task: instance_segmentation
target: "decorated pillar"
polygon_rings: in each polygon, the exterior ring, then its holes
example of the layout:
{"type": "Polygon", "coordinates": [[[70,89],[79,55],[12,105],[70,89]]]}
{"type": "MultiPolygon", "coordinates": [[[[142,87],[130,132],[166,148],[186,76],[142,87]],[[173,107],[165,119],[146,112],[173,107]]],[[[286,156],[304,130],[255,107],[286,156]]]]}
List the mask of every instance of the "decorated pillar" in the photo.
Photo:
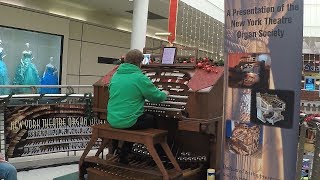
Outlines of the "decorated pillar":
{"type": "Polygon", "coordinates": [[[177,19],[178,5],[178,0],[170,0],[169,12],[168,23],[168,32],[171,34],[168,36],[168,40],[171,45],[175,40],[176,36],[176,23],[177,19]]]}

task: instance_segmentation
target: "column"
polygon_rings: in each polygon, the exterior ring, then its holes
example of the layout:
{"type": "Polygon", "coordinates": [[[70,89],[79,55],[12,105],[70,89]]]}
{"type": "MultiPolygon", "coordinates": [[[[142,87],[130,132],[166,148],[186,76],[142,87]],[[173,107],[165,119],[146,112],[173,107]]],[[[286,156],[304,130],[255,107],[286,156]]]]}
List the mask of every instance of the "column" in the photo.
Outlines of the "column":
{"type": "Polygon", "coordinates": [[[132,25],[131,44],[131,49],[138,49],[142,51],[145,46],[146,38],[147,24],[148,12],[149,0],[134,0],[133,16],[132,25]]]}

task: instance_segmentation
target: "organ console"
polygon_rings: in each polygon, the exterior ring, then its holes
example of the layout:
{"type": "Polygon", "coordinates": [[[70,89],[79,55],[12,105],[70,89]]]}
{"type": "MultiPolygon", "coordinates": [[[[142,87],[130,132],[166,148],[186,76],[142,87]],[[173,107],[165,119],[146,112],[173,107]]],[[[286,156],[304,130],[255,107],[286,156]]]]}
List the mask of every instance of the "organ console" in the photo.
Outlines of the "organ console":
{"type": "MultiPolygon", "coordinates": [[[[159,103],[145,102],[145,111],[153,114],[157,120],[160,129],[168,130],[168,136],[167,140],[172,152],[183,171],[183,179],[205,179],[207,168],[215,168],[219,174],[221,162],[222,137],[223,91],[223,67],[213,66],[211,64],[203,62],[205,68],[198,68],[195,61],[182,61],[182,63],[175,62],[174,64],[161,64],[161,54],[162,48],[159,48],[161,53],[155,54],[156,48],[145,48],[145,53],[151,54],[151,60],[150,64],[142,66],[143,73],[160,89],[171,92],[166,101],[159,103]],[[206,69],[210,67],[210,71],[206,69]]],[[[138,171],[134,173],[127,167],[120,165],[116,165],[111,167],[102,165],[102,161],[107,161],[115,163],[117,158],[115,155],[107,154],[107,160],[98,159],[87,163],[91,165],[86,165],[89,176],[98,179],[104,177],[109,173],[114,177],[121,179],[158,179],[162,177],[138,171]]],[[[101,120],[106,118],[106,109],[108,101],[108,83],[113,74],[116,70],[116,68],[94,84],[94,110],[101,120]]],[[[133,168],[155,169],[156,167],[146,148],[141,144],[134,144],[128,167],[133,168]]],[[[190,51],[194,54],[187,57],[177,56],[176,59],[197,59],[198,50],[195,48],[183,48],[184,51],[190,51]]],[[[162,157],[162,161],[169,170],[173,165],[168,162],[166,157],[162,157]]]]}

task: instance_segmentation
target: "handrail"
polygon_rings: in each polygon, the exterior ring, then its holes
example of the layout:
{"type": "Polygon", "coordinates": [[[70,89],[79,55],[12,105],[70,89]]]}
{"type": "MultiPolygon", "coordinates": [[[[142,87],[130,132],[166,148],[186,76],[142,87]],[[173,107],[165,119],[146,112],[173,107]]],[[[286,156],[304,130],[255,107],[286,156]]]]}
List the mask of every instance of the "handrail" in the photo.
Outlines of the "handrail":
{"type": "Polygon", "coordinates": [[[40,88],[64,88],[73,87],[86,88],[93,87],[93,85],[0,85],[0,88],[33,88],[31,87],[40,88]]]}
{"type": "Polygon", "coordinates": [[[58,97],[66,97],[64,96],[73,97],[83,97],[86,95],[84,94],[67,94],[61,93],[63,94],[23,94],[7,95],[0,95],[0,99],[5,99],[9,97],[14,98],[27,98],[42,97],[40,96],[45,97],[53,97],[51,98],[58,97]]]}
{"type": "Polygon", "coordinates": [[[72,88],[91,88],[94,86],[92,85],[0,85],[0,88],[16,89],[23,88],[30,88],[32,93],[33,94],[37,94],[37,89],[40,88],[66,88],[68,94],[74,94],[74,89],[72,88]]]}

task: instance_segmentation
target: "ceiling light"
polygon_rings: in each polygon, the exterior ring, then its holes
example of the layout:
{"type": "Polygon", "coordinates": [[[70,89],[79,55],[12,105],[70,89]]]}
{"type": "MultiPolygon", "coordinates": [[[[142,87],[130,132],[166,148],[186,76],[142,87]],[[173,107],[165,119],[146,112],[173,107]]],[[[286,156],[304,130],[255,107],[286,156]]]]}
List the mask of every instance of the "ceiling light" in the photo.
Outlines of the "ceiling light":
{"type": "Polygon", "coordinates": [[[170,36],[172,34],[169,32],[163,32],[161,33],[160,31],[159,33],[155,33],[155,36],[170,36]]]}
{"type": "Polygon", "coordinates": [[[49,10],[48,12],[52,14],[59,15],[59,16],[68,17],[74,19],[80,20],[82,21],[86,21],[86,17],[73,14],[68,14],[70,13],[66,14],[66,13],[54,10],[49,10]]]}

